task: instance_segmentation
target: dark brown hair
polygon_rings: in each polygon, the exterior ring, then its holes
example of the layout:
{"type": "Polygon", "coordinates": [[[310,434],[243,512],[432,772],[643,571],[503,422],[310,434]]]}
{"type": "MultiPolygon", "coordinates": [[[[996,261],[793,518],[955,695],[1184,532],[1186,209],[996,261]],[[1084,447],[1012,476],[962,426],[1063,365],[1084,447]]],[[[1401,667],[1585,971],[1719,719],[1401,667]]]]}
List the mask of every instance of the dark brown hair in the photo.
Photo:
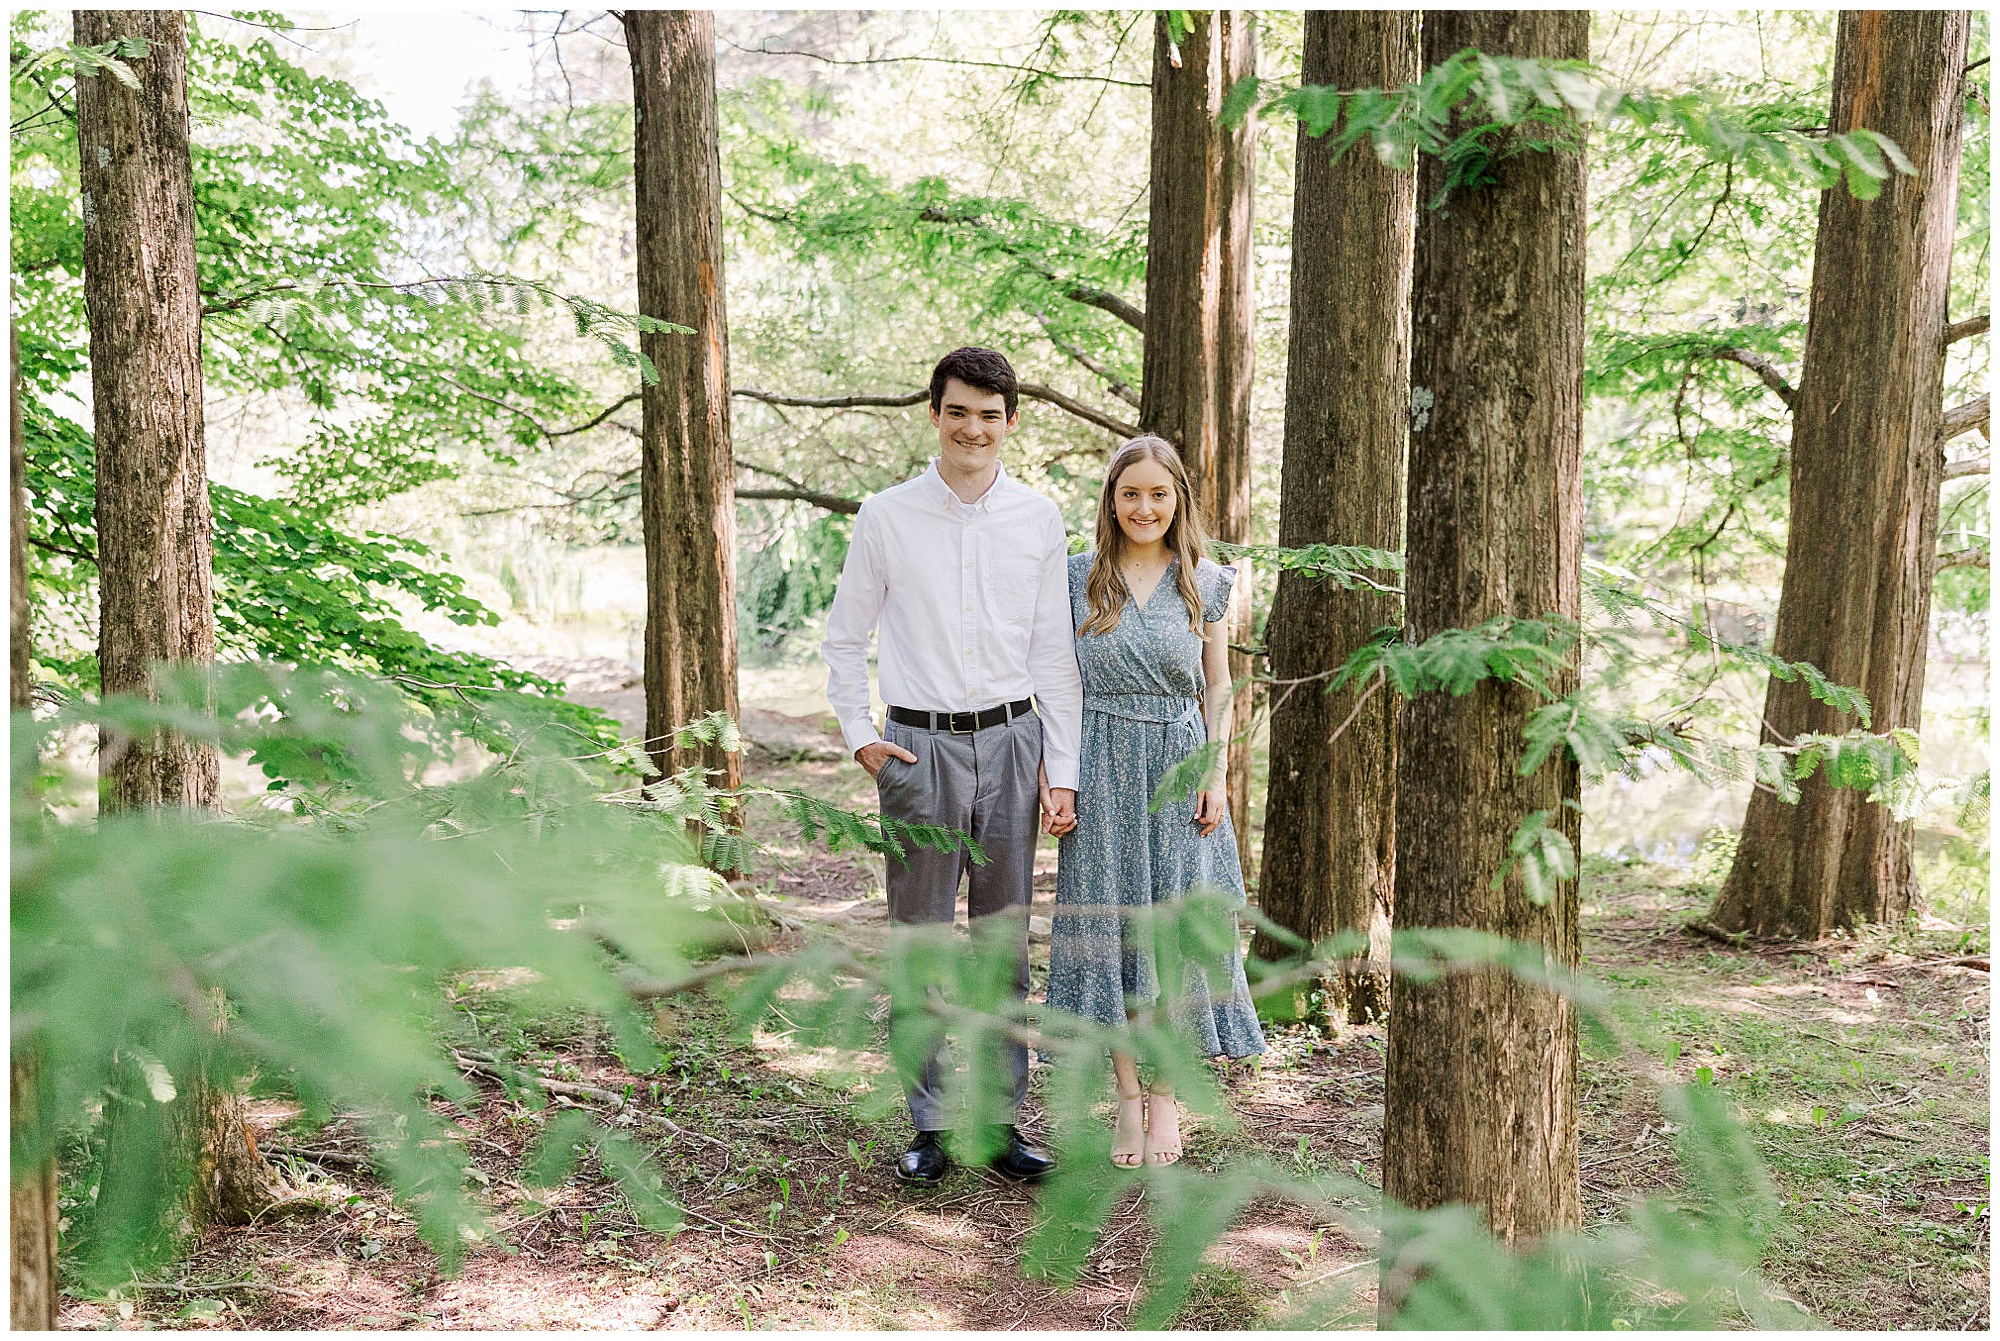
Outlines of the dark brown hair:
{"type": "Polygon", "coordinates": [[[954,378],[975,389],[1003,396],[1006,417],[1012,419],[1016,414],[1018,402],[1018,379],[1007,358],[996,350],[983,347],[969,346],[956,349],[939,360],[932,372],[929,387],[929,401],[932,411],[940,410],[946,383],[954,378]]]}

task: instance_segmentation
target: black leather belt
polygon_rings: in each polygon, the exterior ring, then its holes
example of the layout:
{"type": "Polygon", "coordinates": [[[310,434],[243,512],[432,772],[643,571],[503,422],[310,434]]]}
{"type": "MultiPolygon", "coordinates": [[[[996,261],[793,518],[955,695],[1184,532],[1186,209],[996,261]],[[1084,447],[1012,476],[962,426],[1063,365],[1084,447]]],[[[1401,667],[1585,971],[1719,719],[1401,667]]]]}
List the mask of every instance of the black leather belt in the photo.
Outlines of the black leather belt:
{"type": "Polygon", "coordinates": [[[889,720],[905,725],[957,734],[968,734],[1002,724],[1034,711],[1033,699],[1024,699],[978,711],[944,712],[935,713],[892,706],[887,711],[889,720]]]}

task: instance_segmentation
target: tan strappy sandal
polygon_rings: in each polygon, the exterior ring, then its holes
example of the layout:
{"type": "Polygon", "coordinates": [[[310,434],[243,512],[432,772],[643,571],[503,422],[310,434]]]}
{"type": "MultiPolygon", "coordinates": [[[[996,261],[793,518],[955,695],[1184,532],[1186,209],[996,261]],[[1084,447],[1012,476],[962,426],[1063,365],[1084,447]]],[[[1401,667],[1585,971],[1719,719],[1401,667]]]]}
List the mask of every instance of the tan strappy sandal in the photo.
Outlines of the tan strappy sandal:
{"type": "Polygon", "coordinates": [[[1137,1169],[1141,1164],[1144,1157],[1146,1095],[1144,1089],[1128,1096],[1121,1090],[1116,1091],[1117,1103],[1114,1141],[1110,1154],[1110,1162],[1116,1167],[1123,1169],[1137,1169]]]}
{"type": "Polygon", "coordinates": [[[1147,1134],[1144,1161],[1148,1166],[1161,1167],[1178,1162],[1183,1152],[1179,1122],[1180,1114],[1174,1094],[1149,1091],[1147,1095],[1147,1134]],[[1160,1104],[1166,1105],[1163,1113],[1160,1104]]]}

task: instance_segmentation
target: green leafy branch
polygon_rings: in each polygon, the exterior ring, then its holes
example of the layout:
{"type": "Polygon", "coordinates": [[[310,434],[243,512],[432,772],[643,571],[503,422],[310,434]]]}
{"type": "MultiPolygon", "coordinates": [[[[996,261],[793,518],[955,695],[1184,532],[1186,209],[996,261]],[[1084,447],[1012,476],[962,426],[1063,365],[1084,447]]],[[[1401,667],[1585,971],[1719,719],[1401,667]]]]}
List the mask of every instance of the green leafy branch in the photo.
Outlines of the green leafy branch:
{"type": "MultiPolygon", "coordinates": [[[[1455,1208],[1420,1213],[1397,1205],[1361,1179],[1337,1173],[1306,1177],[1262,1159],[1233,1160],[1219,1171],[1176,1168],[1115,1169],[1108,1162],[1109,1134],[1087,1114],[1102,1095],[1102,1051],[1120,1046],[1171,1077],[1184,1105],[1226,1126],[1233,1121],[1205,1067],[1193,1058],[1179,1023],[1182,993],[1237,935],[1236,912],[1220,898],[1197,890],[1184,901],[1131,913],[1126,933],[1155,950],[1162,996],[1116,1030],[1058,1011],[1036,1011],[1011,995],[1014,949],[1006,935],[955,937],[927,928],[901,929],[869,963],[833,945],[743,965],[752,976],[731,998],[740,1034],[767,1028],[797,1047],[832,1050],[835,1083],[862,1078],[851,1057],[885,1049],[901,1072],[914,1069],[946,1026],[965,1040],[964,1110],[969,1113],[1008,1084],[988,1043],[1004,1036],[1025,1043],[1050,1060],[1045,1102],[1069,1136],[1068,1156],[1038,1195],[1036,1220],[1022,1251],[1025,1274],[1063,1286],[1073,1284],[1117,1206],[1141,1182],[1158,1236],[1142,1301],[1130,1317],[1134,1327],[1165,1326],[1184,1301],[1199,1257],[1254,1200],[1271,1197],[1308,1206],[1362,1241],[1383,1241],[1385,1265],[1409,1265],[1415,1282],[1398,1318],[1453,1327],[1504,1318],[1517,1327],[1696,1325],[1745,1312],[1763,1325],[1796,1319],[1755,1273],[1775,1220],[1770,1178],[1714,1093],[1662,1087],[1661,1104],[1675,1118],[1680,1157],[1704,1213],[1691,1217],[1660,1204],[1641,1208],[1624,1222],[1517,1257],[1493,1242],[1479,1215],[1455,1208]],[[870,1006],[885,994],[890,1002],[887,1044],[864,1023],[870,1006]],[[1669,1300],[1655,1286],[1664,1280],[1675,1285],[1669,1300]]],[[[1391,948],[1393,971],[1404,981],[1424,984],[1450,974],[1496,970],[1573,1001],[1592,1038],[1615,1050],[1630,1045],[1602,987],[1550,964],[1539,948],[1457,928],[1398,931],[1391,948]]],[[[1258,998],[1280,995],[1354,951],[1352,939],[1332,936],[1282,964],[1246,964],[1258,998]]],[[[953,1121],[968,1163],[985,1153],[973,1122],[953,1121]]],[[[1323,1300],[1301,1300],[1296,1321],[1310,1325],[1327,1317],[1323,1300]]]]}
{"type": "Polygon", "coordinates": [[[1368,575],[1380,572],[1402,573],[1405,559],[1400,552],[1367,547],[1327,544],[1290,547],[1212,542],[1210,547],[1221,558],[1247,557],[1259,565],[1281,570],[1305,572],[1329,580],[1345,590],[1361,587],[1388,594],[1402,594],[1401,588],[1368,575]]]}
{"type": "Polygon", "coordinates": [[[1839,134],[1798,130],[1777,122],[1768,109],[1727,107],[1700,93],[1666,95],[1619,84],[1587,62],[1492,56],[1469,48],[1428,69],[1418,80],[1394,89],[1345,90],[1310,85],[1265,95],[1266,83],[1250,75],[1231,89],[1219,116],[1233,125],[1256,109],[1298,117],[1313,138],[1332,136],[1328,147],[1335,158],[1367,139],[1382,164],[1410,171],[1420,153],[1439,158],[1447,167],[1444,192],[1490,184],[1496,163],[1517,153],[1579,147],[1589,124],[1614,118],[1682,136],[1714,161],[1739,166],[1753,175],[1788,184],[1803,181],[1823,189],[1842,182],[1857,199],[1873,199],[1893,172],[1915,171],[1902,151],[1888,138],[1865,128],[1839,134]]]}
{"type": "Polygon", "coordinates": [[[100,44],[84,45],[70,42],[31,52],[16,41],[10,57],[10,87],[27,84],[47,99],[41,106],[23,116],[10,119],[10,137],[41,128],[51,112],[65,118],[73,116],[73,109],[63,106],[61,88],[49,82],[44,72],[67,62],[74,77],[93,78],[106,72],[128,88],[137,90],[140,81],[127,62],[146,58],[150,46],[145,38],[127,37],[100,44]]]}
{"type": "Polygon", "coordinates": [[[693,328],[640,313],[627,313],[581,295],[565,292],[539,281],[503,274],[472,274],[401,282],[367,281],[328,276],[278,282],[235,295],[214,297],[203,306],[204,316],[238,314],[246,322],[284,332],[302,313],[340,312],[354,315],[369,298],[421,309],[460,307],[477,314],[526,316],[537,310],[565,309],[572,318],[577,336],[598,341],[620,367],[636,368],[647,386],[660,380],[656,367],[636,346],[636,337],[643,333],[696,334],[693,328]]]}
{"type": "MultiPolygon", "coordinates": [[[[755,785],[716,789],[708,783],[715,770],[690,766],[666,778],[638,742],[628,742],[607,756],[651,779],[639,787],[607,795],[604,799],[632,805],[702,827],[700,859],[712,869],[750,874],[764,847],[742,832],[740,820],[750,800],[770,801],[779,815],[792,823],[802,843],[825,843],[831,853],[851,848],[902,859],[912,846],[943,852],[965,850],[974,865],[986,865],[989,859],[972,837],[949,826],[910,823],[885,815],[851,811],[799,790],[755,785]]],[[[734,753],[743,749],[737,724],[726,713],[712,712],[674,731],[673,748],[711,747],[734,753]]]]}
{"type": "MultiPolygon", "coordinates": [[[[1642,613],[1655,628],[1670,629],[1694,651],[1724,657],[1778,680],[1801,683],[1814,700],[1871,725],[1872,707],[1861,690],[1832,681],[1818,667],[1722,637],[1666,609],[1631,575],[1595,562],[1585,564],[1584,594],[1609,620],[1597,628],[1553,613],[1538,619],[1498,617],[1471,628],[1447,629],[1412,645],[1395,626],[1385,626],[1324,678],[1326,692],[1358,689],[1353,711],[1331,734],[1343,733],[1369,697],[1385,688],[1404,698],[1433,691],[1461,697],[1488,681],[1521,686],[1541,699],[1524,728],[1520,774],[1531,775],[1559,753],[1578,765],[1583,783],[1594,784],[1614,772],[1636,778],[1650,749],[1711,787],[1747,780],[1795,803],[1801,782],[1818,772],[1830,785],[1860,789],[1900,820],[1912,818],[1936,795],[1956,787],[1964,815],[1984,814],[1985,775],[1969,780],[1936,777],[1917,768],[1917,740],[1912,732],[1816,734],[1788,743],[1761,742],[1750,747],[1697,739],[1684,723],[1603,711],[1595,704],[1595,684],[1558,692],[1557,680],[1570,672],[1581,648],[1614,644],[1642,613]]],[[[1577,856],[1551,811],[1537,811],[1523,819],[1509,838],[1509,857],[1494,879],[1519,871],[1530,898],[1541,904],[1577,870],[1577,856]]],[[[1252,553],[1271,566],[1326,576],[1346,587],[1354,570],[1401,571],[1404,557],[1394,552],[1335,545],[1296,548],[1232,546],[1229,554],[1252,553]]],[[[1153,811],[1192,792],[1213,761],[1217,746],[1203,746],[1165,775],[1150,802],[1153,811]]]]}
{"type": "MultiPolygon", "coordinates": [[[[214,580],[218,640],[224,655],[375,674],[388,678],[432,722],[456,714],[472,694],[522,695],[536,699],[589,739],[603,744],[613,738],[613,723],[599,711],[561,699],[559,684],[488,656],[439,649],[404,624],[386,593],[399,593],[461,626],[494,625],[499,616],[470,595],[436,550],[415,541],[376,532],[354,535],[290,504],[211,483],[210,494],[215,521],[214,580]]],[[[94,442],[88,432],[29,398],[23,404],[33,579],[39,595],[75,606],[95,581],[94,442]]],[[[95,651],[76,644],[72,630],[57,626],[36,629],[35,663],[43,671],[57,674],[56,688],[73,695],[96,691],[95,651]]]]}
{"type": "MultiPolygon", "coordinates": [[[[529,741],[503,768],[429,789],[460,799],[406,798],[341,831],[281,817],[264,826],[181,815],[108,817],[92,827],[51,823],[23,804],[11,936],[14,1037],[45,1060],[14,1136],[16,1159],[46,1158],[67,1125],[116,1129],[90,1148],[105,1195],[77,1212],[70,1259],[89,1282],[121,1281],[162,1241],[182,1170],[167,1131],[175,1080],[200,1066],[221,1085],[253,1066],[297,1095],[310,1123],[355,1114],[381,1170],[448,1272],[484,1228],[463,1150],[434,1100],[474,1101],[465,1069],[496,1074],[542,1126],[525,1170],[530,1186],[559,1183],[590,1155],[649,1229],[666,1233],[680,1217],[658,1165],[629,1130],[644,1122],[681,1131],[633,1094],[567,1089],[612,1111],[551,1109],[535,1076],[496,1058],[467,1069],[433,989],[510,965],[532,1001],[583,1009],[605,1019],[622,1062],[644,1076],[665,1062],[638,1004],[666,993],[712,986],[745,1034],[767,1027],[792,1047],[831,1048],[839,1064],[886,1050],[899,1072],[916,1067],[945,1027],[966,1042],[965,1116],[1009,1086],[990,1042],[1020,1037],[1050,1054],[1049,1109],[1080,1144],[1044,1190],[1025,1260],[1032,1274],[1072,1280],[1121,1195],[1143,1180],[1160,1239],[1139,1321],[1164,1323],[1184,1299],[1193,1263],[1257,1195],[1282,1196],[1323,1210],[1355,1235],[1385,1234],[1385,1262],[1431,1263],[1403,1304],[1408,1318],[1458,1326],[1469,1306],[1527,1327],[1767,1317],[1756,1263],[1769,1229],[1767,1179],[1722,1107],[1669,1088],[1661,1101],[1684,1129],[1682,1159],[1703,1215],[1641,1207],[1630,1223],[1526,1258],[1526,1270],[1479,1277],[1501,1251],[1475,1216],[1397,1208],[1357,1177],[1304,1178],[1262,1160],[1237,1163],[1218,1174],[1182,1168],[1118,1171],[1101,1157],[1109,1137],[1087,1114],[1102,1092],[1102,1049],[1113,1040],[1162,1069],[1192,1109],[1228,1116],[1178,1023],[1181,1002],[1236,941],[1236,910],[1206,892],[1138,916],[1161,965],[1161,999],[1116,1030],[1016,999],[1017,929],[987,918],[966,938],[937,927],[898,932],[871,958],[823,943],[786,956],[711,957],[728,942],[709,879],[698,879],[680,823],[610,805],[547,809],[530,794],[543,787],[587,803],[586,779],[529,741]],[[472,841],[443,841],[428,818],[441,808],[515,815],[472,841]],[[234,1013],[223,1036],[211,1030],[205,990],[226,992],[234,1013]],[[126,1085],[121,1056],[147,1065],[148,1081],[126,1085]],[[873,1023],[882,996],[890,1002],[886,1044],[873,1023]],[[636,991],[633,973],[667,985],[636,991]]],[[[1398,933],[1391,962],[1411,982],[1483,969],[1511,973],[1575,1002],[1592,1036],[1619,1037],[1600,989],[1545,962],[1538,949],[1468,932],[1398,933]]],[[[379,693],[365,706],[327,702],[336,747],[364,759],[400,735],[395,696],[379,693]]],[[[1351,950],[1337,937],[1310,949],[1308,964],[1253,965],[1263,995],[1351,950]]],[[[15,785],[31,779],[43,728],[17,721],[15,785]]],[[[728,726],[712,717],[687,727],[691,739],[727,740],[728,726]]],[[[970,1122],[954,1122],[969,1142],[993,1140],[970,1122]]],[[[161,705],[106,705],[143,716],[161,705]]]]}

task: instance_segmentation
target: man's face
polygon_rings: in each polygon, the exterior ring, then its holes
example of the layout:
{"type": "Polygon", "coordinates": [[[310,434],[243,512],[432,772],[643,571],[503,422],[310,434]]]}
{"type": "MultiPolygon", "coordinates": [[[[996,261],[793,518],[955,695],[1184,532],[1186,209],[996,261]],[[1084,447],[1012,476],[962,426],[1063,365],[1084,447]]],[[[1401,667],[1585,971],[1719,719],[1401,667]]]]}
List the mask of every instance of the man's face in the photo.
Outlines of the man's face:
{"type": "Polygon", "coordinates": [[[1001,446],[1017,424],[1018,416],[1007,416],[1004,397],[998,392],[980,390],[952,377],[945,384],[939,406],[929,411],[938,430],[941,458],[948,467],[963,475],[975,475],[991,467],[1001,446]]]}

